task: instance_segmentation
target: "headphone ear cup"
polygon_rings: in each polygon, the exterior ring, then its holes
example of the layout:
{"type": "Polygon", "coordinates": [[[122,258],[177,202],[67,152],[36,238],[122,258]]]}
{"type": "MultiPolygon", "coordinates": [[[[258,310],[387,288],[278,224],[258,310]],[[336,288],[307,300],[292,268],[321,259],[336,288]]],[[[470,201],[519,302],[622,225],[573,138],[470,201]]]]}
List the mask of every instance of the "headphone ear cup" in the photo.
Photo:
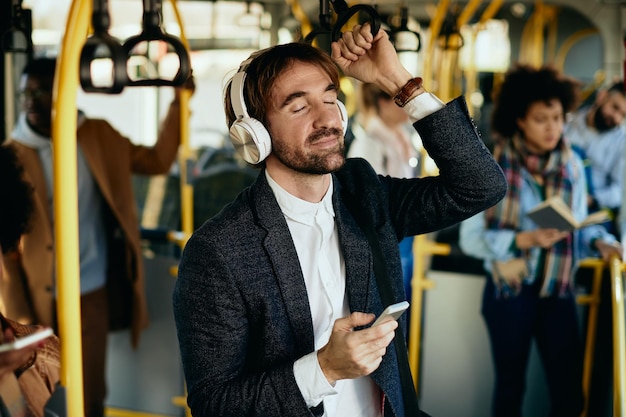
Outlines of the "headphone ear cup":
{"type": "Polygon", "coordinates": [[[341,114],[342,126],[343,134],[345,135],[347,131],[348,125],[348,117],[347,110],[344,104],[339,100],[337,100],[337,104],[339,108],[341,114]]]}
{"type": "Polygon", "coordinates": [[[242,117],[234,122],[230,127],[229,134],[232,142],[236,150],[245,161],[251,164],[257,164],[263,161],[271,153],[271,141],[269,133],[262,123],[256,119],[249,117],[242,117]]]}

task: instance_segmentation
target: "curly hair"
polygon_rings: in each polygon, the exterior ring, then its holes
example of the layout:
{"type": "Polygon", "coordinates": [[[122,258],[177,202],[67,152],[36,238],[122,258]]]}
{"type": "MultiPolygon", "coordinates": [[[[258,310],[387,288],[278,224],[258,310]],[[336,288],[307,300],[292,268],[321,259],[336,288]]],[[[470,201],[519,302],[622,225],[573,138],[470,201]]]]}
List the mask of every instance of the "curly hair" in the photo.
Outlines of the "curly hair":
{"type": "Polygon", "coordinates": [[[579,101],[579,90],[581,83],[571,78],[563,76],[554,67],[546,66],[537,69],[529,65],[516,64],[506,73],[503,83],[494,90],[494,108],[492,114],[491,123],[494,133],[504,138],[510,138],[518,131],[517,120],[524,117],[532,104],[541,101],[547,103],[555,99],[561,102],[564,114],[575,109],[579,101]]]}
{"type": "Polygon", "coordinates": [[[2,195],[2,203],[0,203],[0,246],[3,252],[8,252],[16,249],[20,236],[28,230],[29,220],[34,207],[33,198],[33,187],[23,178],[23,168],[20,164],[15,153],[14,149],[8,146],[0,146],[0,195],[2,195]]]}

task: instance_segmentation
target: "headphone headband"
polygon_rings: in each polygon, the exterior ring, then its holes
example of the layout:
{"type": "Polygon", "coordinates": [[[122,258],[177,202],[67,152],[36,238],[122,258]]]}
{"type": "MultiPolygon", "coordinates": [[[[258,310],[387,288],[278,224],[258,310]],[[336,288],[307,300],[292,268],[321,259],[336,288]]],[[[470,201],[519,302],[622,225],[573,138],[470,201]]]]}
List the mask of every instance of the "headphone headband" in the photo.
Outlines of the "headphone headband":
{"type": "Polygon", "coordinates": [[[249,117],[245,103],[244,94],[244,85],[246,76],[246,72],[240,68],[240,71],[234,76],[232,80],[230,93],[231,97],[231,102],[236,118],[240,119],[244,117],[249,117]],[[233,95],[238,95],[237,99],[233,99],[233,95]]]}
{"type": "Polygon", "coordinates": [[[249,58],[240,64],[238,71],[232,79],[230,92],[231,98],[231,102],[236,118],[240,119],[243,117],[249,117],[246,106],[244,96],[244,86],[246,75],[247,77],[246,71],[253,59],[249,58]],[[238,94],[238,100],[233,100],[233,94],[238,94]]]}
{"type": "MultiPolygon", "coordinates": [[[[271,152],[271,141],[270,134],[261,122],[249,116],[245,103],[244,92],[246,76],[246,71],[253,58],[249,58],[241,63],[237,73],[233,77],[231,81],[230,94],[230,99],[231,105],[236,117],[229,130],[229,135],[235,148],[245,161],[252,164],[257,164],[263,161],[271,152]]],[[[337,104],[339,109],[343,125],[343,134],[347,129],[348,117],[345,107],[341,101],[337,100],[337,104]]]]}

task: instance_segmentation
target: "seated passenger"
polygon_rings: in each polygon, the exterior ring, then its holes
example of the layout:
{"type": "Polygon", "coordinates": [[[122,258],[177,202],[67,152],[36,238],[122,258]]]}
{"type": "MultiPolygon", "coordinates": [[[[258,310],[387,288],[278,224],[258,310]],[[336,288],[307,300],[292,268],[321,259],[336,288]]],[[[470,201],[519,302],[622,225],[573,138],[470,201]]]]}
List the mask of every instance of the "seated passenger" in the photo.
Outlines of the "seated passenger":
{"type": "MultiPolygon", "coordinates": [[[[373,83],[361,83],[359,87],[360,97],[360,106],[355,118],[352,130],[355,136],[350,148],[347,153],[347,158],[360,157],[368,161],[379,175],[401,178],[414,178],[418,176],[417,165],[418,152],[413,143],[413,135],[420,137],[412,128],[408,113],[396,104],[392,96],[373,83]],[[408,131],[407,126],[413,131],[408,131]]],[[[413,274],[413,236],[408,236],[401,240],[399,245],[406,297],[410,302],[412,295],[411,283],[413,274]]]]}
{"type": "Polygon", "coordinates": [[[548,67],[537,69],[520,65],[508,72],[496,96],[492,120],[495,141],[494,156],[502,168],[508,181],[508,191],[503,200],[493,207],[463,222],[460,228],[460,247],[468,255],[483,259],[488,274],[482,302],[482,311],[489,333],[496,376],[492,412],[495,417],[520,417],[524,395],[526,372],[532,338],[536,340],[547,377],[551,402],[550,416],[579,417],[583,408],[582,373],[583,355],[572,278],[584,244],[606,258],[615,253],[621,254],[621,247],[604,227],[596,225],[573,231],[562,231],[555,228],[540,228],[525,214],[546,199],[558,194],[570,208],[576,219],[581,220],[588,215],[587,190],[583,163],[563,136],[565,113],[573,108],[577,97],[577,84],[548,67]]]}
{"type": "MultiPolygon", "coordinates": [[[[25,347],[0,353],[0,416],[28,416],[43,417],[45,405],[59,380],[60,364],[58,339],[54,335],[44,341],[31,344],[25,347]]],[[[21,178],[21,169],[11,148],[0,146],[0,198],[3,202],[0,206],[0,257],[5,251],[9,255],[16,247],[20,236],[26,228],[32,208],[32,188],[21,178]]],[[[0,343],[8,343],[17,337],[21,337],[39,330],[41,326],[27,326],[8,319],[0,314],[0,343]]],[[[0,268],[0,282],[4,280],[3,268],[0,268]]]]}

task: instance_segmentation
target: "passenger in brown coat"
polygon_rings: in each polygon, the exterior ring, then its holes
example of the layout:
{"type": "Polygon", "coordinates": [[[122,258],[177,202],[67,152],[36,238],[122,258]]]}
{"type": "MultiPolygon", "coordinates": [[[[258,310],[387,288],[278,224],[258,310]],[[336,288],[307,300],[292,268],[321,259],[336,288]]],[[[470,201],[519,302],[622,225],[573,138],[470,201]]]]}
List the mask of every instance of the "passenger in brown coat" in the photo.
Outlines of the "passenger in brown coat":
{"type": "MultiPolygon", "coordinates": [[[[131,182],[132,174],[152,175],[167,173],[175,159],[180,139],[180,88],[176,92],[155,145],[150,147],[136,145],[119,133],[107,121],[90,119],[79,111],[77,127],[80,274],[85,412],[86,417],[101,417],[106,394],[105,369],[107,334],[109,330],[132,328],[132,345],[137,346],[140,331],[148,324],[138,220],[131,182]]],[[[16,253],[5,257],[6,276],[0,286],[6,314],[20,322],[41,324],[56,327],[55,313],[56,308],[52,198],[51,128],[52,90],[56,60],[41,57],[28,64],[24,70],[20,86],[23,110],[8,143],[16,152],[24,167],[27,179],[35,189],[35,206],[31,232],[23,236],[19,249],[16,253]]],[[[184,87],[195,90],[191,76],[184,87]]]]}
{"type": "MultiPolygon", "coordinates": [[[[60,363],[59,354],[59,340],[53,336],[43,341],[31,344],[21,348],[0,352],[0,415],[43,417],[45,405],[59,380],[60,363]]],[[[15,250],[20,236],[26,228],[33,207],[32,188],[22,179],[22,172],[14,153],[9,148],[0,147],[0,198],[3,202],[0,206],[0,255],[15,250]]],[[[40,326],[26,326],[6,318],[0,314],[0,346],[15,339],[40,330],[40,326]]],[[[0,280],[4,277],[0,267],[0,280]]]]}

